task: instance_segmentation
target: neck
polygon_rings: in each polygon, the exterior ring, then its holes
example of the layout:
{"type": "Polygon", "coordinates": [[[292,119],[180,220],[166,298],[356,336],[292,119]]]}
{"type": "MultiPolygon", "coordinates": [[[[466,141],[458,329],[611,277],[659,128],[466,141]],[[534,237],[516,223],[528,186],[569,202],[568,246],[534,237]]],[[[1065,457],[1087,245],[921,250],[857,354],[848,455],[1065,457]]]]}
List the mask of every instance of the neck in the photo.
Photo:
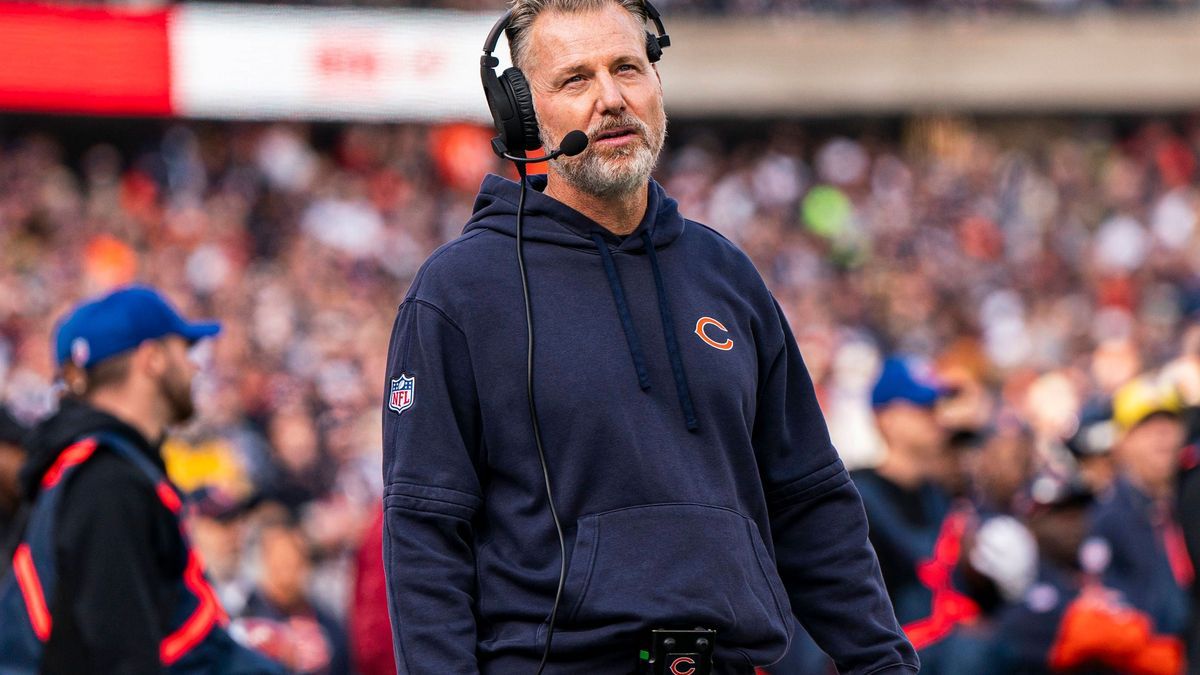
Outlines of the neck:
{"type": "Polygon", "coordinates": [[[260,584],[260,590],[263,596],[273,605],[279,610],[290,613],[300,610],[304,608],[304,603],[298,595],[278,586],[267,577],[260,584]]]}
{"type": "Polygon", "coordinates": [[[89,396],[87,400],[90,405],[117,418],[136,429],[151,444],[157,443],[162,438],[166,426],[162,419],[151,410],[136,403],[137,397],[128,395],[128,393],[117,389],[102,389],[89,396]]]}
{"type": "Polygon", "coordinates": [[[644,183],[635,191],[624,194],[608,196],[598,196],[582,191],[551,171],[547,177],[547,184],[544,194],[576,210],[614,234],[620,236],[628,235],[637,228],[645,214],[648,203],[648,182],[644,183]]]}
{"type": "Polygon", "coordinates": [[[876,470],[879,475],[904,488],[910,490],[918,487],[924,482],[924,476],[917,464],[902,453],[893,448],[889,447],[884,460],[876,470]]]}
{"type": "Polygon", "coordinates": [[[1173,496],[1173,484],[1169,481],[1163,482],[1146,480],[1139,476],[1133,471],[1126,471],[1127,478],[1131,484],[1153,500],[1158,501],[1167,500],[1173,496]]]}

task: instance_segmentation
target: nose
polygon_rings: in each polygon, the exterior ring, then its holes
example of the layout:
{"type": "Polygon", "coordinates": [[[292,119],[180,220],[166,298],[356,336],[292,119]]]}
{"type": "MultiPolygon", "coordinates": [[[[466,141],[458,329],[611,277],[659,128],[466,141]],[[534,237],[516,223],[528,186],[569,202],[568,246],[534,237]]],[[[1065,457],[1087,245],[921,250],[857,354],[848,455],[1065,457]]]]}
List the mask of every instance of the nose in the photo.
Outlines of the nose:
{"type": "Polygon", "coordinates": [[[604,72],[596,78],[598,93],[596,103],[596,112],[602,115],[619,115],[625,112],[626,104],[621,86],[610,73],[604,72]]]}

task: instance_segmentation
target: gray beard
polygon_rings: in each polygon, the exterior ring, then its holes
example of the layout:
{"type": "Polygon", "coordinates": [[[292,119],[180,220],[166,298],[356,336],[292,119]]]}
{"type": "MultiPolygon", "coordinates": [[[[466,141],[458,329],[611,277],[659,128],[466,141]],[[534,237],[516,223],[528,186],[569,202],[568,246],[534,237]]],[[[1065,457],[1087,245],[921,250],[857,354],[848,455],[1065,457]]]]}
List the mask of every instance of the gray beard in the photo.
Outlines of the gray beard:
{"type": "Polygon", "coordinates": [[[633,193],[647,183],[657,158],[646,145],[639,143],[636,148],[623,149],[605,158],[591,152],[579,158],[559,158],[551,161],[552,169],[578,190],[599,197],[612,197],[633,193]]]}
{"type": "MultiPolygon", "coordinates": [[[[603,155],[591,148],[585,150],[583,154],[575,157],[560,157],[550,161],[551,170],[577,190],[600,198],[610,198],[630,194],[645,186],[656,163],[664,142],[666,125],[664,116],[662,123],[663,135],[653,139],[652,131],[644,125],[642,141],[632,147],[618,148],[603,155]]],[[[541,137],[543,147],[552,148],[557,146],[543,131],[541,137]]]]}

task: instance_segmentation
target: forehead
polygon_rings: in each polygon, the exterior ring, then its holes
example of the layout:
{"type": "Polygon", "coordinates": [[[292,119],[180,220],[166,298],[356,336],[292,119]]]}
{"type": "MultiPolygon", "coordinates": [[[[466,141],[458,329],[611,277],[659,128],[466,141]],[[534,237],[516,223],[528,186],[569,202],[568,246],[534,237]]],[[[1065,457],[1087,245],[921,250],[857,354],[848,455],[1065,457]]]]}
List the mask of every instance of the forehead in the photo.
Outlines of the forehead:
{"type": "Polygon", "coordinates": [[[529,44],[530,68],[555,70],[597,61],[602,61],[638,54],[644,55],[645,47],[644,29],[635,16],[616,4],[610,3],[598,9],[581,12],[546,11],[538,15],[531,26],[529,44]]]}

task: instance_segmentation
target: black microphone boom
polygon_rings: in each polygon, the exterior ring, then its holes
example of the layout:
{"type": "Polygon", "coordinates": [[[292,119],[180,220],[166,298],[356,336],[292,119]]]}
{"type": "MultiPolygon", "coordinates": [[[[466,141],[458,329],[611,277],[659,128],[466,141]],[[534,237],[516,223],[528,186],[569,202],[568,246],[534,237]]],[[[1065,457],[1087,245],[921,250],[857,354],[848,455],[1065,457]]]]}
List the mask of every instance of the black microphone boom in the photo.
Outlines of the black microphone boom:
{"type": "Polygon", "coordinates": [[[589,139],[585,132],[578,130],[573,130],[567,134],[561,141],[559,150],[563,155],[570,156],[574,156],[580,154],[589,145],[589,139]]]}
{"type": "Polygon", "coordinates": [[[570,132],[562,139],[559,148],[544,156],[529,158],[512,155],[506,152],[501,154],[504,158],[521,165],[526,164],[544,162],[562,156],[574,156],[580,154],[587,147],[589,140],[586,133],[578,129],[570,132]]]}

